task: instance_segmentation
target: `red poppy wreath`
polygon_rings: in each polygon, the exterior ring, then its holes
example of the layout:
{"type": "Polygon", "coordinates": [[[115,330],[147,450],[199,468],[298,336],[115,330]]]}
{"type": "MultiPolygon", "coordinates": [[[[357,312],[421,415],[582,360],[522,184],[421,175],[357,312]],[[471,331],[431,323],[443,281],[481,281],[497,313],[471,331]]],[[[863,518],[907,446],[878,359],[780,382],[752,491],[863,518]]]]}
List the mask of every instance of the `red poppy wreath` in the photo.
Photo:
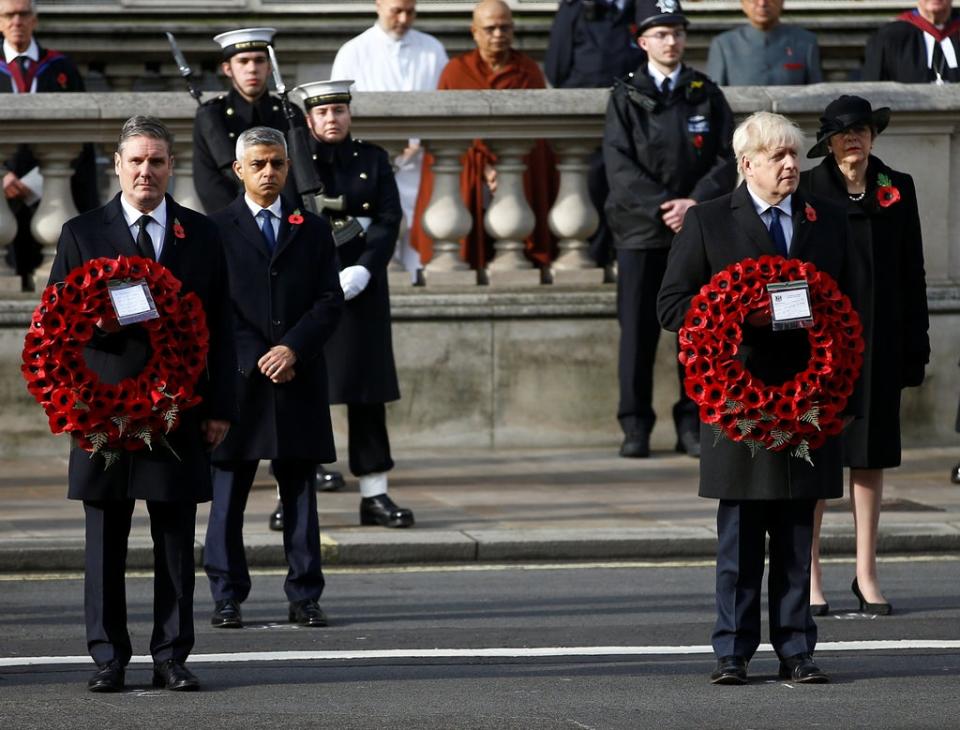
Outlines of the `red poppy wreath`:
{"type": "Polygon", "coordinates": [[[181,412],[200,403],[194,389],[205,366],[209,337],[201,300],[193,293],[181,294],[181,282],[164,266],[150,259],[122,256],[116,259],[96,258],[70,272],[64,281],[45,288],[25,339],[21,368],[29,391],[43,407],[53,434],[69,432],[81,448],[104,457],[106,469],[118,459],[121,452],[152,448],[155,442],[170,448],[165,436],[178,426],[181,412]],[[114,317],[107,285],[108,281],[145,280],[160,317],[139,324],[147,331],[152,355],[140,374],[113,384],[103,383],[84,361],[83,348],[94,337],[96,322],[114,317]]]}
{"type": "Polygon", "coordinates": [[[685,392],[698,404],[701,421],[711,425],[717,439],[724,437],[746,444],[754,457],[760,449],[775,451],[790,450],[791,455],[813,464],[810,453],[824,444],[826,437],[838,434],[844,425],[842,413],[861,369],[864,346],[860,318],[833,278],[806,261],[765,256],[757,260],[746,259],[715,274],[693,299],[679,334],[679,359],[685,368],[685,392]],[[814,322],[807,330],[810,352],[807,368],[783,383],[769,386],[749,371],[736,356],[743,338],[742,326],[750,312],[770,305],[767,283],[807,280],[814,322]]]}

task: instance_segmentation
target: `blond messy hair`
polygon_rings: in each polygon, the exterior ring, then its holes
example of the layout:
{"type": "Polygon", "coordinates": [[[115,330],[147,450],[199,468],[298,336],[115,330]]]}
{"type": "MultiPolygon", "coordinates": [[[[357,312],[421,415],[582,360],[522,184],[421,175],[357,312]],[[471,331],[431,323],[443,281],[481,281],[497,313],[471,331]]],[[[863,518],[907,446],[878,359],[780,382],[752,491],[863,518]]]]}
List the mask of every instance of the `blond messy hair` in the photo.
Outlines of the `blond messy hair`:
{"type": "Polygon", "coordinates": [[[743,180],[742,162],[745,157],[751,159],[763,152],[768,152],[786,147],[799,151],[804,142],[804,135],[796,124],[783,115],[764,111],[760,111],[752,114],[739,124],[733,135],[733,148],[737,163],[737,169],[740,181],[743,180]]]}

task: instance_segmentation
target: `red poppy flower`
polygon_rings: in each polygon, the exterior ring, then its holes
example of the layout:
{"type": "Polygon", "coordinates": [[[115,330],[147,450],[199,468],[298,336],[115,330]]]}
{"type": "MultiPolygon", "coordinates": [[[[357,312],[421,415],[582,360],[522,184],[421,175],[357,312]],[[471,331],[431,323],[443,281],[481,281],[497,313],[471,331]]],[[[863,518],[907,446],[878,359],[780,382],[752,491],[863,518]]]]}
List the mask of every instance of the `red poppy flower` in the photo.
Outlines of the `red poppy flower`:
{"type": "Polygon", "coordinates": [[[67,88],[68,79],[67,75],[63,72],[62,72],[57,75],[56,80],[59,86],[63,89],[67,88]]]}
{"type": "Polygon", "coordinates": [[[704,138],[702,134],[697,134],[693,137],[692,142],[694,147],[699,150],[703,148],[704,142],[704,138]]]}
{"type": "Polygon", "coordinates": [[[184,239],[186,234],[184,228],[179,222],[175,222],[173,228],[173,233],[176,239],[184,239]]]}
{"type": "Polygon", "coordinates": [[[297,213],[293,213],[288,216],[288,222],[292,225],[298,225],[302,224],[304,220],[303,216],[297,213]]]}
{"type": "Polygon", "coordinates": [[[817,219],[817,215],[815,210],[808,202],[805,206],[805,213],[806,219],[810,222],[815,222],[817,219]]]}
{"type": "Polygon", "coordinates": [[[891,185],[878,187],[876,193],[877,202],[881,207],[886,208],[891,206],[899,201],[901,196],[898,188],[891,185]]]}

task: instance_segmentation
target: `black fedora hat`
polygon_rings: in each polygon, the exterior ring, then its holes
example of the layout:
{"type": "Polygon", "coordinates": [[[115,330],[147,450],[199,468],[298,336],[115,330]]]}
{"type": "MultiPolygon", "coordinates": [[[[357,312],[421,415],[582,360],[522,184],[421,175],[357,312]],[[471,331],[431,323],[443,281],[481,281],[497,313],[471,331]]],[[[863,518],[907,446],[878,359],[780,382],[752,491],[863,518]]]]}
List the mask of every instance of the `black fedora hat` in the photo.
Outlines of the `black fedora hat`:
{"type": "Polygon", "coordinates": [[[850,95],[843,95],[828,104],[823,115],[820,119],[821,125],[817,135],[817,142],[807,153],[808,158],[824,157],[829,152],[829,138],[852,127],[865,124],[871,127],[879,134],[887,127],[890,117],[890,107],[884,107],[873,110],[869,101],[861,97],[850,95]]]}
{"type": "Polygon", "coordinates": [[[636,0],[635,11],[635,16],[638,35],[648,28],[663,25],[680,25],[687,26],[689,22],[682,10],[679,0],[636,0]]]}

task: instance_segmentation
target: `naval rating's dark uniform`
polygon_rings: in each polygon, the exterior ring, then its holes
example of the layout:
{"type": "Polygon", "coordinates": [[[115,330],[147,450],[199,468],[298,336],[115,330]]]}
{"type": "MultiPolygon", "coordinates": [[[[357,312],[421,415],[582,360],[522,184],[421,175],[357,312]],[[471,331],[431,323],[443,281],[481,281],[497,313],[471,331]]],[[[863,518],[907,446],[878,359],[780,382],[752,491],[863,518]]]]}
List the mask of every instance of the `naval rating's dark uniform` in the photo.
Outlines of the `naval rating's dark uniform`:
{"type": "Polygon", "coordinates": [[[340,323],[324,349],[328,365],[330,403],[348,405],[348,445],[350,469],[355,476],[385,472],[393,467],[386,427],[384,404],[399,399],[400,395],[392,345],[390,304],[386,270],[394,251],[402,215],[398,191],[387,153],[380,147],[349,136],[336,145],[312,140],[312,157],[327,197],[344,196],[343,211],[324,211],[335,232],[340,269],[360,265],[371,273],[370,282],[360,294],[346,302],[340,323]]]}
{"type": "MultiPolygon", "coordinates": [[[[235,158],[235,148],[237,137],[246,130],[256,126],[268,126],[286,133],[288,124],[279,99],[266,93],[251,105],[234,88],[228,92],[204,103],[199,108],[195,118],[193,139],[194,143],[193,162],[194,185],[205,210],[209,214],[223,209],[232,203],[243,188],[232,169],[235,158]]],[[[293,175],[289,175],[284,194],[291,200],[298,200],[293,180],[293,175]]],[[[294,106],[300,124],[304,123],[301,111],[294,106]]]]}

